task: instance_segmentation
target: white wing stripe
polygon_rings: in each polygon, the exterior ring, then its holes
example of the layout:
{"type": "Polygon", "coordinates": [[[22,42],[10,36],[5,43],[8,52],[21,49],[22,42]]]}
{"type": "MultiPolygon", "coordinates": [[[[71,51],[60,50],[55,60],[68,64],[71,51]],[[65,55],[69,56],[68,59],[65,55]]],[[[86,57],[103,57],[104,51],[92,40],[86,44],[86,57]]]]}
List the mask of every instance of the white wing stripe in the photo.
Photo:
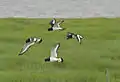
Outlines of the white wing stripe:
{"type": "Polygon", "coordinates": [[[57,57],[57,51],[60,45],[61,44],[58,44],[54,47],[56,48],[52,48],[51,53],[51,57],[57,57]]]}
{"type": "Polygon", "coordinates": [[[33,43],[29,43],[25,44],[20,53],[21,54],[25,53],[27,51],[30,46],[34,45],[34,41],[33,43]]]}

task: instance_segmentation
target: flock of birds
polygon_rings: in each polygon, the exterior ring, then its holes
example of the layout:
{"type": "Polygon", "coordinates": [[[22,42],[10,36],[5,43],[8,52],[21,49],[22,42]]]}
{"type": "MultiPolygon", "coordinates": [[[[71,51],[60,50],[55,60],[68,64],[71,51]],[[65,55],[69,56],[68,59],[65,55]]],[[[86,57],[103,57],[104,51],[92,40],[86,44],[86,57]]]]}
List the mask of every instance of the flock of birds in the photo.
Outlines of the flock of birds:
{"type": "MultiPolygon", "coordinates": [[[[26,40],[24,45],[21,50],[19,54],[18,53],[19,56],[24,54],[25,52],[29,50],[29,48],[35,44],[39,44],[43,41],[42,38],[32,37],[31,37],[26,40]]],[[[51,55],[47,58],[44,59],[45,62],[63,62],[64,61],[62,57],[58,57],[58,53],[57,52],[60,46],[60,43],[56,43],[55,45],[51,50],[51,55]]],[[[64,21],[65,20],[61,20],[57,22],[55,18],[53,18],[50,22],[49,24],[52,26],[49,28],[48,27],[48,31],[63,30],[65,30],[65,28],[63,28],[60,26],[64,21]]],[[[67,41],[69,39],[76,39],[81,45],[81,41],[83,38],[81,35],[70,32],[68,32],[66,36],[67,41]]]]}

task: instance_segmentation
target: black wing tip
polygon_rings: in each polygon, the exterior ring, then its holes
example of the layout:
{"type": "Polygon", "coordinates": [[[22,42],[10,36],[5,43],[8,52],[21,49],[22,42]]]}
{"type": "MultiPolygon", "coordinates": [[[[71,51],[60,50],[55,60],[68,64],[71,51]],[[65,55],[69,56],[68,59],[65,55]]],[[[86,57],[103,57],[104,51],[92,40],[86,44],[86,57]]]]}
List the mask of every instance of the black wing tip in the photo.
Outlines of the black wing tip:
{"type": "Polygon", "coordinates": [[[18,56],[24,55],[22,54],[18,54],[18,56]]]}

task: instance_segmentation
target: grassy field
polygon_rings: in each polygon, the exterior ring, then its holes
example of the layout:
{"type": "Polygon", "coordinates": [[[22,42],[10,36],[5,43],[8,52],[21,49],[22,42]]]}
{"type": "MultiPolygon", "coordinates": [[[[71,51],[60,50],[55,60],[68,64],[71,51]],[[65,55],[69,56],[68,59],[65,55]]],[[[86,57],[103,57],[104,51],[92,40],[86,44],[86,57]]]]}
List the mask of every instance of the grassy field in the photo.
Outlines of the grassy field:
{"type": "Polygon", "coordinates": [[[8,18],[3,18],[5,19],[0,19],[0,82],[106,82],[105,69],[108,68],[110,78],[111,82],[120,82],[120,18],[110,18],[112,19],[104,18],[100,18],[80,19],[65,19],[65,22],[61,25],[67,30],[62,31],[47,32],[48,27],[50,27],[48,23],[52,19],[36,19],[8,18]],[[59,57],[63,57],[64,59],[64,63],[46,63],[44,62],[44,58],[48,57],[50,54],[50,50],[56,42],[61,42],[61,46],[58,52],[59,53],[59,57]],[[27,52],[22,56],[18,56],[18,54],[22,47],[26,39],[32,36],[41,37],[43,38],[43,42],[30,48],[28,52],[27,52]],[[67,32],[72,32],[80,34],[84,37],[83,42],[81,45],[75,40],[74,39],[68,40],[64,39],[67,32]]]}

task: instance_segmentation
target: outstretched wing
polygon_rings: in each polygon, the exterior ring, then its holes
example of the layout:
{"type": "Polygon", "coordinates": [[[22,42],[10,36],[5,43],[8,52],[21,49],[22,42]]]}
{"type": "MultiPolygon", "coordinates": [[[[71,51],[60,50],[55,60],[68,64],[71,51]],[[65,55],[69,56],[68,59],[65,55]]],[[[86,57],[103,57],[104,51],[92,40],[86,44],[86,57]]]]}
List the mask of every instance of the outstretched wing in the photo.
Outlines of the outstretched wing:
{"type": "Polygon", "coordinates": [[[56,23],[56,19],[55,18],[51,20],[49,24],[52,26],[56,23]]]}
{"type": "Polygon", "coordinates": [[[79,35],[76,35],[76,38],[79,43],[81,43],[81,40],[83,37],[79,35]]]}
{"type": "Polygon", "coordinates": [[[64,21],[65,20],[61,20],[57,22],[56,22],[53,27],[59,28],[63,28],[60,26],[64,21]]]}
{"type": "Polygon", "coordinates": [[[55,47],[51,49],[51,57],[57,57],[58,53],[57,55],[57,52],[60,46],[60,43],[57,43],[55,47]]]}
{"type": "Polygon", "coordinates": [[[34,46],[34,42],[30,43],[31,42],[27,43],[26,43],[21,50],[19,54],[19,55],[23,55],[33,44],[34,46]]]}
{"type": "Polygon", "coordinates": [[[65,20],[61,20],[57,22],[58,25],[62,24],[64,21],[65,20]]]}

